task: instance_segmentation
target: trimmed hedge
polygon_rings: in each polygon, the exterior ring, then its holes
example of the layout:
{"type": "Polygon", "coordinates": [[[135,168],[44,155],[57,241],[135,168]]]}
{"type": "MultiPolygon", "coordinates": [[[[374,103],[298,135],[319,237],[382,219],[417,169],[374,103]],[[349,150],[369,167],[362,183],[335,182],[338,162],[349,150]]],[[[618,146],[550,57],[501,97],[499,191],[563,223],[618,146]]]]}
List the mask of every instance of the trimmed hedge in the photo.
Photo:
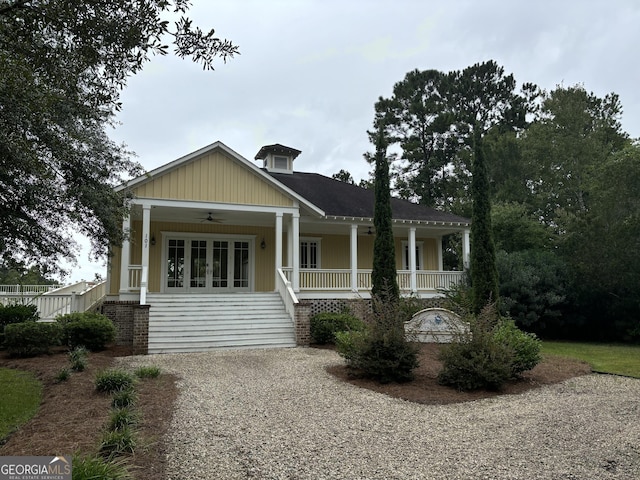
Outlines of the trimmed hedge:
{"type": "Polygon", "coordinates": [[[364,323],[359,319],[351,315],[342,313],[343,314],[331,313],[318,313],[310,319],[310,332],[313,339],[316,344],[321,344],[336,343],[336,332],[353,331],[363,331],[365,327],[364,323]]]}
{"type": "Polygon", "coordinates": [[[61,333],[61,327],[56,323],[41,323],[28,321],[30,322],[17,323],[8,325],[4,328],[5,337],[4,344],[10,355],[25,357],[48,353],[50,347],[60,343],[61,333]]]}
{"type": "Polygon", "coordinates": [[[115,325],[105,316],[95,313],[85,312],[83,313],[74,313],[60,316],[55,320],[63,327],[63,337],[64,343],[72,349],[82,346],[92,351],[98,351],[104,349],[108,343],[114,342],[116,331],[115,325]]]}
{"type": "Polygon", "coordinates": [[[511,366],[511,372],[513,377],[517,377],[523,372],[534,368],[541,360],[541,343],[535,334],[525,332],[519,329],[513,319],[503,319],[495,330],[494,335],[495,340],[505,345],[513,351],[514,357],[511,366]]]}
{"type": "Polygon", "coordinates": [[[10,324],[21,323],[28,321],[36,322],[39,318],[37,307],[36,305],[12,304],[4,305],[0,304],[0,332],[3,327],[10,324]]]}

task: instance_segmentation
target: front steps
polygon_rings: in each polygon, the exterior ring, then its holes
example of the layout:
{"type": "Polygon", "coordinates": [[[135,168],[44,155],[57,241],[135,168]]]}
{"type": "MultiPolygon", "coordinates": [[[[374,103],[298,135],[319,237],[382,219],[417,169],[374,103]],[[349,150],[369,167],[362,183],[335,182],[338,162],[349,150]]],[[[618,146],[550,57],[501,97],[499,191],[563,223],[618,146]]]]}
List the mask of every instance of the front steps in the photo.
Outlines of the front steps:
{"type": "Polygon", "coordinates": [[[231,294],[186,294],[165,295],[149,294],[146,301],[150,304],[148,354],[164,353],[199,352],[222,348],[258,348],[295,347],[295,330],[291,319],[286,312],[280,296],[276,293],[235,293],[231,294]]]}

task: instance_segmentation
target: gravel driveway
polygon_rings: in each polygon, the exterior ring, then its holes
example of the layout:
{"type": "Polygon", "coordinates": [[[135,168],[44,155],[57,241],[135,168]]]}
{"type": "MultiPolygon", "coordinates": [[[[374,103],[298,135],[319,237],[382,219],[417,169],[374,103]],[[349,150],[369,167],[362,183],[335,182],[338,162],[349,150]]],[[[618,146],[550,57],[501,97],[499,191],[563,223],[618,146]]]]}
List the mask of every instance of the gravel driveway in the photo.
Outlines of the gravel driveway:
{"type": "Polygon", "coordinates": [[[210,353],[161,355],[125,358],[122,362],[129,365],[152,364],[179,375],[180,394],[171,427],[168,479],[195,479],[577,479],[640,479],[640,380],[604,375],[589,375],[521,394],[446,406],[417,405],[342,383],[325,372],[324,366],[342,361],[335,352],[324,350],[296,348],[290,349],[217,351],[210,353]]]}

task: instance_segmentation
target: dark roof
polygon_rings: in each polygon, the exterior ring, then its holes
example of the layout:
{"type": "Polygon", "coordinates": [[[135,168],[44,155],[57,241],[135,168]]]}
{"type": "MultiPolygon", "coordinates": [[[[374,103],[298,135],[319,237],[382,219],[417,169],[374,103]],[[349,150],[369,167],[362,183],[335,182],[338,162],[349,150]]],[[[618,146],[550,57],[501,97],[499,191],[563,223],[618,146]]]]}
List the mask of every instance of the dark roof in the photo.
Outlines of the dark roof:
{"type": "MultiPolygon", "coordinates": [[[[323,210],[327,216],[336,216],[368,218],[374,218],[374,192],[355,185],[336,180],[319,174],[296,172],[291,174],[267,172],[275,179],[323,210]]],[[[463,223],[470,223],[469,219],[393,197],[391,201],[393,218],[397,220],[412,220],[463,223]]]]}
{"type": "Polygon", "coordinates": [[[264,159],[269,153],[285,155],[286,156],[291,156],[294,160],[299,154],[300,156],[301,151],[296,149],[279,144],[274,144],[261,147],[261,148],[254,158],[256,160],[264,159]]]}

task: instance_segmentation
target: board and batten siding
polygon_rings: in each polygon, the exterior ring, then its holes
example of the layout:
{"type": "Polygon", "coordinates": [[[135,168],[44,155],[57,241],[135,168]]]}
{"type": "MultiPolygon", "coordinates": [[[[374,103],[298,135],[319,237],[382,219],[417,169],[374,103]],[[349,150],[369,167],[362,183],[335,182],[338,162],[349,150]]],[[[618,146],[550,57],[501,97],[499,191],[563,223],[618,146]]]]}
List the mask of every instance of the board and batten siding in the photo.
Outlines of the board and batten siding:
{"type": "Polygon", "coordinates": [[[277,189],[265,179],[230,157],[218,150],[207,153],[194,160],[147,181],[133,189],[134,195],[140,198],[149,198],[214,202],[252,205],[289,206],[294,205],[292,199],[277,189]]]}

